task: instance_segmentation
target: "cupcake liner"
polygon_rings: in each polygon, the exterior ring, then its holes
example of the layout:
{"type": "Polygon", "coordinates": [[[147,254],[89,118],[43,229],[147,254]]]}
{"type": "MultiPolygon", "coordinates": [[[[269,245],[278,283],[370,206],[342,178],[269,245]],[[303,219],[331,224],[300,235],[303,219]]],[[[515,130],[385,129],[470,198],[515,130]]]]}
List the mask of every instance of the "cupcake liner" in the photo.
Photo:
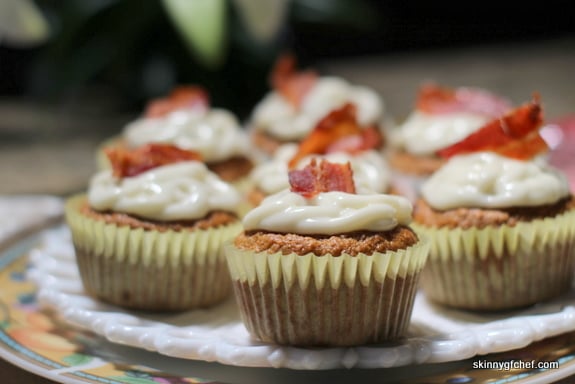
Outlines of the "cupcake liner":
{"type": "Polygon", "coordinates": [[[397,339],[404,335],[410,318],[419,277],[427,256],[427,242],[420,241],[417,245],[400,251],[367,255],[350,256],[278,254],[257,253],[241,250],[229,243],[224,247],[241,315],[247,329],[254,337],[263,341],[289,345],[308,346],[347,346],[374,343],[397,339]]]}
{"type": "Polygon", "coordinates": [[[419,234],[431,239],[429,258],[422,273],[421,285],[426,295],[434,301],[453,307],[478,310],[499,310],[527,306],[558,295],[566,291],[570,288],[575,268],[575,209],[553,217],[518,223],[514,226],[496,226],[481,228],[462,229],[435,228],[413,223],[412,227],[419,234]]]}
{"type": "Polygon", "coordinates": [[[183,231],[158,231],[111,224],[81,214],[78,209],[84,198],[80,196],[70,200],[66,207],[66,219],[71,231],[73,243],[82,280],[86,291],[105,301],[125,307],[152,310],[179,310],[211,306],[228,297],[231,292],[231,283],[221,244],[237,235],[241,229],[241,223],[203,230],[183,231]]]}

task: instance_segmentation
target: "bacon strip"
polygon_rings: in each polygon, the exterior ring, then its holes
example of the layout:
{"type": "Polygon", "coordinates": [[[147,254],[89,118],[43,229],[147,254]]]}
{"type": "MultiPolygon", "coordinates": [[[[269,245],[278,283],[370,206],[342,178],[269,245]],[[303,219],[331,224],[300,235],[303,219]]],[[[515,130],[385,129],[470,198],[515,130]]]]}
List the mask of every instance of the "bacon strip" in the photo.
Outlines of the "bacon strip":
{"type": "Polygon", "coordinates": [[[474,88],[462,87],[454,89],[437,85],[432,83],[429,83],[422,86],[419,91],[416,103],[416,108],[423,112],[431,114],[439,114],[459,112],[467,112],[476,113],[495,118],[501,116],[512,108],[512,104],[508,101],[485,90],[474,88]]]}
{"type": "Polygon", "coordinates": [[[105,152],[111,164],[114,176],[118,178],[130,177],[135,176],[149,170],[164,165],[184,161],[200,161],[201,157],[199,153],[191,151],[180,149],[172,145],[153,143],[132,150],[121,147],[106,148],[105,152]]]}
{"type": "Polygon", "coordinates": [[[288,174],[291,190],[292,191],[300,194],[306,198],[311,198],[322,192],[339,191],[349,193],[356,193],[351,166],[349,162],[343,164],[327,162],[324,158],[318,163],[314,157],[306,167],[300,170],[291,170],[288,174]]]}
{"type": "Polygon", "coordinates": [[[178,109],[189,108],[207,108],[209,105],[209,97],[207,93],[203,88],[196,86],[181,86],[173,89],[171,93],[167,97],[155,99],[149,102],[145,110],[145,116],[151,118],[164,116],[178,109]]]}
{"type": "Polygon", "coordinates": [[[525,104],[511,111],[502,117],[491,121],[461,141],[437,152],[440,157],[448,158],[458,154],[481,151],[492,151],[510,157],[521,159],[527,159],[548,150],[548,146],[538,132],[542,125],[543,121],[542,109],[537,94],[533,101],[525,104]]]}
{"type": "Polygon", "coordinates": [[[299,108],[304,98],[316,83],[318,76],[316,72],[311,70],[301,71],[296,71],[296,62],[294,56],[289,54],[283,54],[277,61],[271,73],[270,81],[274,89],[278,92],[292,105],[296,108],[299,108]]]}
{"type": "Polygon", "coordinates": [[[348,103],[341,107],[332,111],[323,118],[310,133],[299,145],[297,153],[290,160],[288,164],[288,168],[294,168],[303,157],[313,154],[324,154],[339,151],[345,151],[349,153],[356,153],[360,151],[376,148],[382,145],[383,139],[379,130],[375,126],[361,127],[358,122],[356,116],[356,108],[354,104],[348,103]]]}

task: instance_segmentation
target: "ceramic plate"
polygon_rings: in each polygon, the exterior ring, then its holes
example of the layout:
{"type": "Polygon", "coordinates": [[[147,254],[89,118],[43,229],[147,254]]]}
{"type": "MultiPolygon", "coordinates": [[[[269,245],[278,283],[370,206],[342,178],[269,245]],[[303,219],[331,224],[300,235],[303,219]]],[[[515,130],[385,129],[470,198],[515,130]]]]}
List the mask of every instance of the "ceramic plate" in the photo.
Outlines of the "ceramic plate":
{"type": "Polygon", "coordinates": [[[498,314],[479,314],[447,309],[430,304],[421,292],[417,295],[408,335],[403,341],[391,344],[369,345],[350,348],[295,348],[262,343],[252,339],[243,325],[233,297],[223,304],[208,310],[198,310],[172,315],[154,315],[126,310],[101,303],[87,295],[83,290],[75,260],[69,232],[65,225],[43,234],[40,244],[31,251],[31,268],[28,273],[29,279],[37,284],[40,304],[57,312],[67,323],[95,333],[114,343],[131,346],[177,358],[215,362],[234,366],[286,368],[302,370],[316,370],[346,368],[385,368],[427,363],[451,362],[476,356],[518,349],[539,340],[575,330],[575,290],[554,300],[523,310],[498,314]]]}
{"type": "MultiPolygon", "coordinates": [[[[277,368],[251,368],[167,356],[138,347],[130,347],[109,340],[95,332],[71,325],[60,316],[63,312],[53,312],[38,301],[40,292],[37,285],[27,277],[39,270],[31,260],[38,257],[44,252],[49,255],[59,249],[64,257],[69,244],[64,226],[45,232],[15,239],[0,235],[0,358],[33,373],[59,383],[73,384],[84,383],[132,384],[239,383],[295,383],[302,384],[323,382],[338,383],[360,382],[364,383],[392,381],[405,383],[461,383],[476,382],[534,384],[551,382],[575,373],[575,331],[534,342],[524,348],[451,362],[412,364],[389,368],[300,370],[277,368]],[[511,369],[489,369],[481,364],[513,362],[557,362],[559,369],[515,367],[511,369]]],[[[59,199],[24,198],[9,198],[6,213],[25,210],[36,218],[32,222],[19,220],[19,216],[12,216],[14,222],[28,222],[15,228],[13,222],[11,234],[27,233],[49,217],[61,215],[59,199]]],[[[165,328],[177,328],[176,336],[181,339],[182,328],[189,330],[190,324],[177,325],[178,321],[183,321],[192,314],[183,315],[182,319],[166,318],[142,318],[124,312],[125,318],[135,318],[135,323],[143,322],[165,328]]],[[[74,275],[74,267],[60,271],[60,275],[74,275]]],[[[550,316],[563,312],[549,306],[550,316]]],[[[63,291],[79,290],[76,282],[63,291]]],[[[476,322],[478,326],[492,322],[488,318],[476,322]]],[[[127,326],[124,322],[119,324],[122,334],[127,326]]],[[[110,307],[105,309],[119,316],[116,309],[110,307]]],[[[102,309],[98,303],[92,303],[97,308],[102,309]]],[[[209,318],[210,314],[201,315],[209,318]]]]}

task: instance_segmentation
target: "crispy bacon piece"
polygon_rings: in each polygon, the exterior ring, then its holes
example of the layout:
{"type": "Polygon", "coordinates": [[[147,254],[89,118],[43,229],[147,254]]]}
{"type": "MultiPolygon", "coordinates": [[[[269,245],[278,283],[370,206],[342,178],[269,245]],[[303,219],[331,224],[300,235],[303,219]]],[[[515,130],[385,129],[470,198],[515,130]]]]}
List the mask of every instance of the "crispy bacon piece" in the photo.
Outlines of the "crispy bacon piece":
{"type": "Polygon", "coordinates": [[[149,102],[145,111],[145,116],[151,118],[164,116],[177,109],[190,108],[207,108],[209,104],[209,97],[207,93],[203,88],[196,86],[181,86],[173,89],[167,97],[155,99],[149,102]]]}
{"type": "Polygon", "coordinates": [[[300,106],[302,101],[305,96],[315,84],[318,76],[316,72],[311,70],[301,71],[296,71],[296,62],[294,56],[289,54],[283,54],[277,61],[272,71],[270,79],[273,87],[279,93],[292,105],[296,108],[300,106]]]}
{"type": "Polygon", "coordinates": [[[343,137],[330,144],[324,153],[345,152],[352,154],[354,154],[371,149],[378,148],[383,144],[383,138],[379,129],[376,126],[372,125],[362,129],[361,133],[343,137]]]}
{"type": "Polygon", "coordinates": [[[301,159],[310,154],[324,154],[339,151],[345,151],[351,153],[356,153],[360,151],[376,148],[382,145],[383,139],[380,132],[376,126],[361,127],[358,122],[356,116],[356,108],[354,104],[348,103],[341,107],[332,111],[323,118],[303,141],[299,145],[297,153],[290,160],[288,164],[288,168],[294,168],[301,159]]]}
{"type": "Polygon", "coordinates": [[[306,198],[311,198],[322,192],[339,191],[349,193],[355,193],[355,186],[353,178],[353,172],[349,162],[343,164],[327,162],[324,158],[318,163],[314,157],[306,167],[300,170],[292,170],[288,172],[290,186],[292,191],[300,194],[306,198]]]}
{"type": "Polygon", "coordinates": [[[515,140],[501,147],[493,149],[493,151],[504,156],[521,160],[526,160],[549,150],[548,144],[547,143],[538,132],[534,132],[519,140],[515,140]]]}
{"type": "Polygon", "coordinates": [[[419,91],[416,103],[416,108],[423,112],[431,114],[439,114],[459,112],[466,112],[477,113],[491,117],[500,117],[512,108],[512,104],[506,100],[482,89],[462,87],[454,89],[437,85],[432,83],[422,85],[419,91]]]}
{"type": "Polygon", "coordinates": [[[439,151],[437,155],[447,158],[458,154],[481,151],[489,151],[498,153],[508,157],[520,159],[527,159],[548,150],[548,146],[539,133],[543,120],[543,115],[537,94],[533,101],[525,104],[509,112],[501,118],[495,119],[486,124],[479,130],[471,134],[461,141],[439,151]]]}
{"type": "Polygon", "coordinates": [[[106,148],[105,152],[109,159],[111,164],[114,176],[118,178],[130,177],[135,176],[153,168],[168,164],[184,161],[201,161],[200,154],[192,151],[180,149],[170,144],[166,144],[152,143],[133,150],[121,147],[106,148]]]}

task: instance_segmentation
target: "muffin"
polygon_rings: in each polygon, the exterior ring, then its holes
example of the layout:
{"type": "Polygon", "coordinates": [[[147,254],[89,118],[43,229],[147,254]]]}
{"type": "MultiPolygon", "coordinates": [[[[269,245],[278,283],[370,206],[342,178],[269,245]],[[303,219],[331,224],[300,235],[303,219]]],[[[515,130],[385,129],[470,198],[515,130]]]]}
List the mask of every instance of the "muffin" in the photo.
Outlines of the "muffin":
{"type": "Polygon", "coordinates": [[[346,104],[331,112],[321,120],[310,134],[298,144],[292,143],[284,144],[278,148],[270,160],[257,165],[250,174],[252,187],[248,195],[249,202],[255,206],[267,196],[289,187],[288,170],[293,169],[302,169],[314,158],[323,158],[333,163],[351,163],[355,184],[360,194],[369,191],[379,193],[387,193],[390,188],[391,176],[389,168],[380,150],[381,144],[380,138],[371,127],[361,127],[356,117],[355,108],[352,104],[346,104]]]}
{"type": "Polygon", "coordinates": [[[244,324],[251,335],[257,340],[284,345],[303,346],[349,346],[383,342],[403,338],[409,323],[420,272],[427,258],[428,244],[419,238],[409,226],[412,210],[411,204],[404,197],[381,194],[356,194],[350,165],[313,160],[305,169],[289,171],[290,188],[269,196],[243,218],[244,231],[224,247],[237,301],[244,324]]]}
{"type": "Polygon", "coordinates": [[[450,88],[432,83],[426,83],[420,87],[414,109],[404,122],[396,126],[389,135],[390,139],[387,153],[390,166],[394,172],[394,177],[401,181],[407,194],[412,199],[417,197],[419,187],[421,182],[444,164],[445,160],[437,152],[461,140],[494,118],[500,117],[512,107],[510,102],[483,89],[467,87],[450,88]]]}
{"type": "Polygon", "coordinates": [[[194,86],[181,86],[176,88],[166,97],[153,100],[149,102],[143,115],[125,126],[121,134],[106,141],[99,152],[99,163],[101,168],[107,166],[107,160],[102,149],[117,147],[132,149],[151,143],[170,144],[182,149],[198,152],[209,169],[225,181],[239,185],[246,181],[249,173],[257,160],[252,156],[249,145],[249,138],[234,114],[227,110],[210,106],[209,97],[204,89],[194,86]]]}
{"type": "Polygon", "coordinates": [[[272,73],[271,80],[272,89],[255,107],[248,123],[250,136],[254,147],[258,148],[266,156],[272,155],[280,145],[288,143],[297,143],[307,136],[320,120],[330,112],[341,107],[348,102],[356,105],[358,118],[361,126],[376,126],[379,134],[385,138],[386,120],[390,120],[386,112],[383,100],[374,90],[366,86],[354,85],[341,78],[332,76],[319,76],[314,70],[296,71],[294,58],[290,56],[283,56],[278,61],[272,73]]]}
{"type": "Polygon", "coordinates": [[[575,265],[575,202],[565,176],[549,165],[544,156],[548,147],[538,132],[542,122],[541,106],[535,101],[516,109],[494,121],[462,141],[442,151],[448,161],[423,184],[420,197],[415,205],[413,228],[420,234],[430,238],[431,244],[429,259],[421,277],[421,286],[427,297],[435,302],[455,308],[484,311],[505,310],[528,306],[557,296],[570,289],[575,265]]]}
{"type": "Polygon", "coordinates": [[[92,178],[87,192],[72,196],[66,203],[66,220],[70,229],[82,282],[87,293],[103,301],[125,308],[154,311],[176,311],[213,306],[231,295],[231,283],[221,245],[241,232],[241,222],[235,212],[240,197],[236,189],[208,170],[195,153],[164,144],[151,144],[134,150],[114,148],[107,151],[112,167],[98,172],[92,178]]]}

